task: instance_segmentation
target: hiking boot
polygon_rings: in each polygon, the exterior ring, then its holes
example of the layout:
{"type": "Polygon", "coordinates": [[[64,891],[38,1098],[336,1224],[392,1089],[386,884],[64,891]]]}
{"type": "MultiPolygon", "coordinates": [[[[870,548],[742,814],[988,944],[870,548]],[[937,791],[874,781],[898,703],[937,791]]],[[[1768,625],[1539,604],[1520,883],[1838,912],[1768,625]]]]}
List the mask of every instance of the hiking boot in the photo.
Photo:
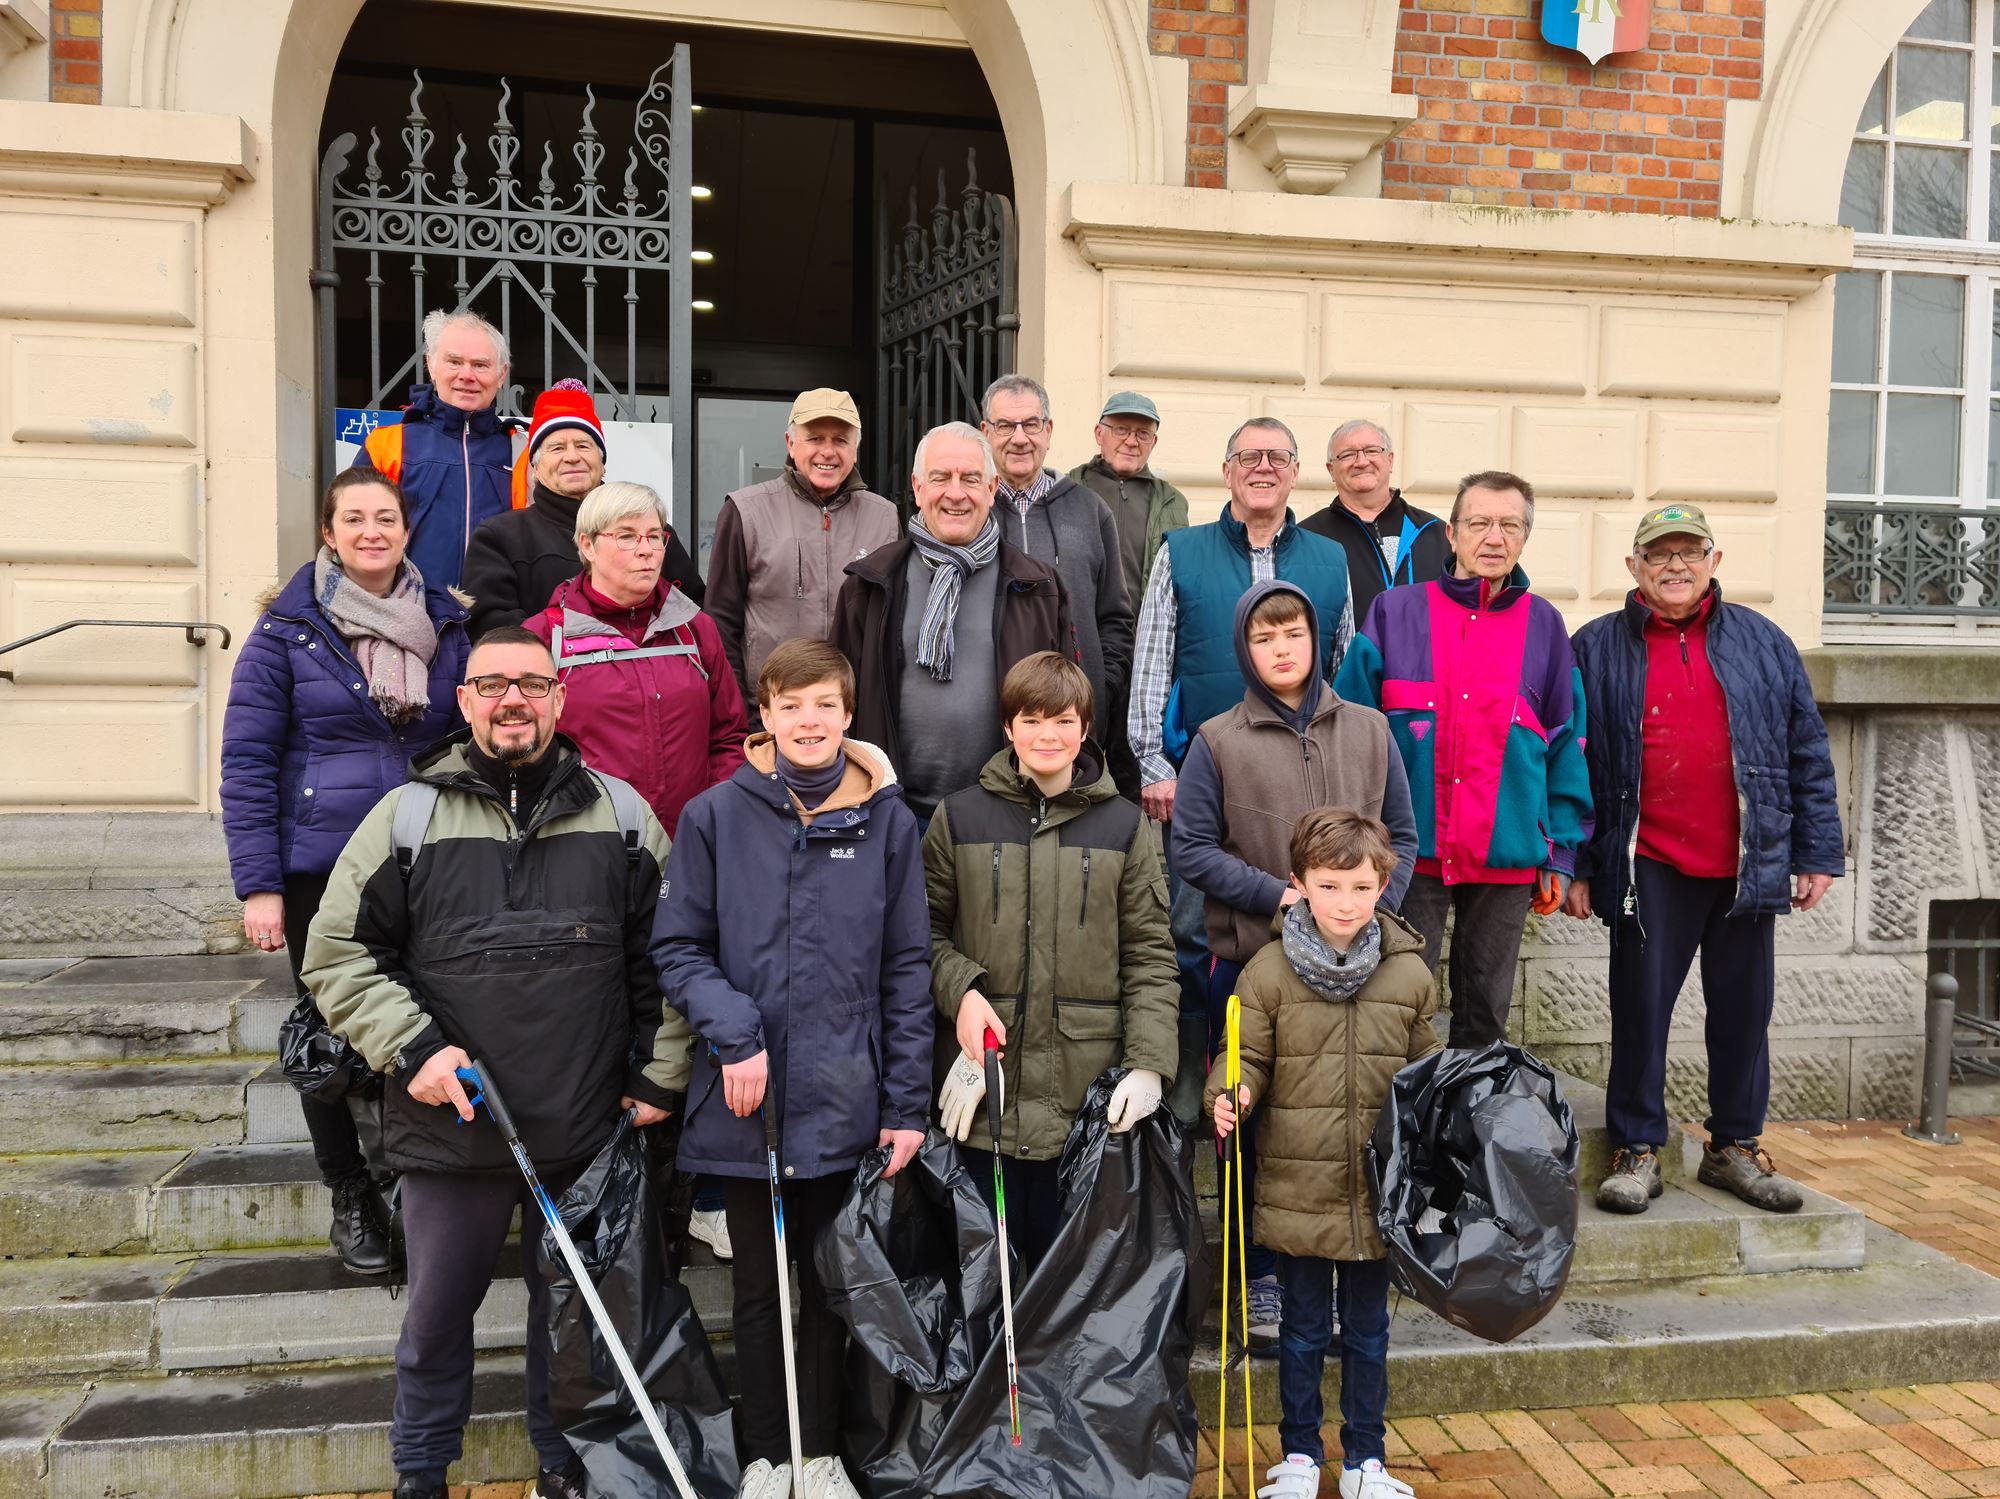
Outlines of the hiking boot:
{"type": "Polygon", "coordinates": [[[1341,1499],[1414,1499],[1414,1490],[1407,1484],[1390,1474],[1379,1459],[1369,1458],[1357,1467],[1343,1467],[1339,1483],[1341,1499]]]}
{"type": "Polygon", "coordinates": [[[580,1460],[574,1458],[559,1468],[541,1467],[535,1487],[530,1492],[526,1499],[587,1499],[586,1472],[580,1460]]]}
{"type": "Polygon", "coordinates": [[[824,1456],[807,1459],[805,1470],[805,1499],[862,1499],[838,1457],[824,1456]]]}
{"type": "Polygon", "coordinates": [[[1275,1357],[1277,1353],[1282,1312],[1282,1293],[1277,1277],[1273,1274],[1250,1281],[1248,1288],[1248,1352],[1254,1357],[1275,1357]]]}
{"type": "Polygon", "coordinates": [[[1256,1491],[1257,1499],[1318,1499],[1320,1471],[1318,1464],[1304,1454],[1288,1454],[1285,1459],[1269,1468],[1266,1473],[1267,1484],[1256,1491]]]}
{"type": "Polygon", "coordinates": [[[448,1499],[448,1489],[446,1484],[420,1475],[405,1475],[400,1477],[393,1499],[448,1499]]]}
{"type": "Polygon", "coordinates": [[[376,1194],[369,1176],[363,1171],[332,1184],[333,1214],[328,1240],[346,1269],[357,1274],[373,1276],[388,1273],[391,1263],[388,1228],[382,1221],[376,1194]]]}
{"type": "Polygon", "coordinates": [[[1803,1204],[1803,1192],[1796,1183],[1776,1173],[1771,1158],[1754,1139],[1720,1143],[1711,1140],[1703,1155],[1698,1174],[1700,1183],[1725,1190],[1751,1205],[1772,1212],[1788,1213],[1797,1211],[1803,1204]]]}
{"type": "Polygon", "coordinates": [[[774,1466],[766,1459],[759,1458],[744,1468],[738,1491],[738,1499],[792,1499],[791,1467],[788,1462],[774,1466]]]}
{"type": "Polygon", "coordinates": [[[725,1210],[697,1210],[692,1212],[689,1223],[689,1237],[707,1244],[717,1260],[727,1262],[733,1260],[733,1250],[725,1210]]]}
{"type": "Polygon", "coordinates": [[[1659,1197],[1663,1190],[1660,1164],[1656,1152],[1649,1147],[1618,1148],[1614,1153],[1609,1173],[1597,1190],[1595,1201],[1600,1210],[1625,1214],[1638,1214],[1646,1211],[1651,1199],[1659,1197]]]}

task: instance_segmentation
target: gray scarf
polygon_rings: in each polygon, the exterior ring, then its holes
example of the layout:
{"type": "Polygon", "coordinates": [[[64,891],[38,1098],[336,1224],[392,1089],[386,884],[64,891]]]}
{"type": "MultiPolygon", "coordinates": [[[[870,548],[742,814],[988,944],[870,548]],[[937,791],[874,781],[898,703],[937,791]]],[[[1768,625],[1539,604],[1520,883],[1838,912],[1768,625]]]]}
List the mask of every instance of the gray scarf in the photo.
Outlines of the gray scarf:
{"type": "Polygon", "coordinates": [[[1288,909],[1281,932],[1284,954],[1306,985],[1329,1002],[1348,1002],[1375,972],[1381,961],[1381,929],[1379,920],[1371,920],[1355,938],[1344,958],[1326,941],[1312,917],[1308,902],[1302,898],[1288,909]]]}
{"type": "Polygon", "coordinates": [[[990,512],[981,530],[968,546],[949,545],[934,538],[920,516],[912,516],[907,528],[910,541],[932,569],[931,583],[919,629],[917,660],[938,681],[952,681],[955,624],[964,580],[977,570],[993,562],[1000,546],[1000,529],[990,512]]]}
{"type": "Polygon", "coordinates": [[[378,597],[346,578],[333,551],[323,545],[315,561],[314,601],[350,647],[368,683],[370,696],[390,722],[397,725],[420,718],[428,710],[428,670],[438,648],[438,632],[426,609],[424,584],[418,569],[406,558],[387,596],[378,597]]]}

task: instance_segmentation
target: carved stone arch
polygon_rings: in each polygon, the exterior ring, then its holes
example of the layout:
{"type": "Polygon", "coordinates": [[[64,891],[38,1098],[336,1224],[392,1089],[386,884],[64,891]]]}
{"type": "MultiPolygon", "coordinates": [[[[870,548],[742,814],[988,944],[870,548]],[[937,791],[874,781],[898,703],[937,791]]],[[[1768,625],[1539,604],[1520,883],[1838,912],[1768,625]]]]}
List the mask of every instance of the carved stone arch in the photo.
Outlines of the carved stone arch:
{"type": "Polygon", "coordinates": [[[1769,71],[1764,100],[1751,146],[1743,208],[1747,217],[1776,222],[1835,222],[1838,217],[1841,186],[1855,125],[1869,89],[1906,30],[1923,10],[1927,0],[1807,0],[1804,13],[1769,71]]]}

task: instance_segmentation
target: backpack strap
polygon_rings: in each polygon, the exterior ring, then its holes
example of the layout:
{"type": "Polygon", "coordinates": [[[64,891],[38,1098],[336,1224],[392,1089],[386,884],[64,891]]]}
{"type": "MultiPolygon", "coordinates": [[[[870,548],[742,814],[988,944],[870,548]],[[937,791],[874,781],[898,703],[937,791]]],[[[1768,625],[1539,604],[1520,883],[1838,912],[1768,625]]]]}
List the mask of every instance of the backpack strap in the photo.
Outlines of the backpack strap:
{"type": "Polygon", "coordinates": [[[610,800],[624,844],[628,863],[636,867],[643,847],[643,823],[645,803],[635,788],[621,778],[593,769],[593,774],[610,800]]]}
{"type": "Polygon", "coordinates": [[[392,818],[392,846],[399,875],[407,885],[439,797],[439,787],[428,782],[410,781],[402,787],[392,818]]]}

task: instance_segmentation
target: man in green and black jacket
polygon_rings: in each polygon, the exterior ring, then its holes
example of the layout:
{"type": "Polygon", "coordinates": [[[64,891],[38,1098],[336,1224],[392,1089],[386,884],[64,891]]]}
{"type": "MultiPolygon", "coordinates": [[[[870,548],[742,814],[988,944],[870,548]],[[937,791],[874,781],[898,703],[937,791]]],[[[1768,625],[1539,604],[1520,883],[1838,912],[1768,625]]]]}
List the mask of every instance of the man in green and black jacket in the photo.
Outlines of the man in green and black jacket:
{"type": "MultiPolygon", "coordinates": [[[[1000,1040],[1005,1108],[1000,1138],[1012,1240],[1031,1271],[1058,1233],[1059,1159],[1086,1091],[1111,1066],[1129,1069],[1110,1100],[1110,1127],[1122,1132],[1152,1113],[1175,1075],[1178,1053],[1178,976],[1169,924],[1165,874],[1155,839],[1134,804],[1119,797],[1097,746],[1089,741],[1093,690],[1077,664],[1054,652],[1039,652],[1013,666],[1003,681],[1001,716],[1010,745],[987,762],[977,784],[943,800],[924,840],[924,863],[933,942],[933,996],[947,1025],[939,1028],[940,1109],[944,1128],[963,1142],[984,1113],[983,1034],[990,1026],[1000,1040]]],[[[990,1162],[970,1167],[983,1192],[992,1193],[990,1162]]]]}
{"type": "MultiPolygon", "coordinates": [[[[664,1005],[647,948],[669,840],[641,801],[586,767],[574,743],[554,732],[563,697],[546,645],[516,626],[486,634],[472,652],[457,697],[469,728],[412,763],[413,781],[390,792],[364,819],[335,866],[307,944],[303,976],[328,1024],[384,1075],[384,1156],[401,1172],[410,1295],[397,1351],[397,1389],[391,1439],[401,1499],[444,1499],[446,1468],[459,1458],[473,1391],[473,1317],[490,1284],[517,1205],[537,1219],[510,1153],[489,1121],[477,1121],[455,1069],[481,1060],[507,1100],[525,1146],[550,1190],[559,1192],[593,1159],[627,1109],[640,1125],[662,1121],[685,1097],[689,1043],[684,1021],[664,1005]],[[398,819],[398,807],[409,797],[435,798],[427,817],[398,819]]],[[[521,1264],[528,1290],[527,1407],[542,1499],[582,1499],[582,1468],[549,1412],[547,1325],[539,1234],[523,1234],[521,1264]]]]}

